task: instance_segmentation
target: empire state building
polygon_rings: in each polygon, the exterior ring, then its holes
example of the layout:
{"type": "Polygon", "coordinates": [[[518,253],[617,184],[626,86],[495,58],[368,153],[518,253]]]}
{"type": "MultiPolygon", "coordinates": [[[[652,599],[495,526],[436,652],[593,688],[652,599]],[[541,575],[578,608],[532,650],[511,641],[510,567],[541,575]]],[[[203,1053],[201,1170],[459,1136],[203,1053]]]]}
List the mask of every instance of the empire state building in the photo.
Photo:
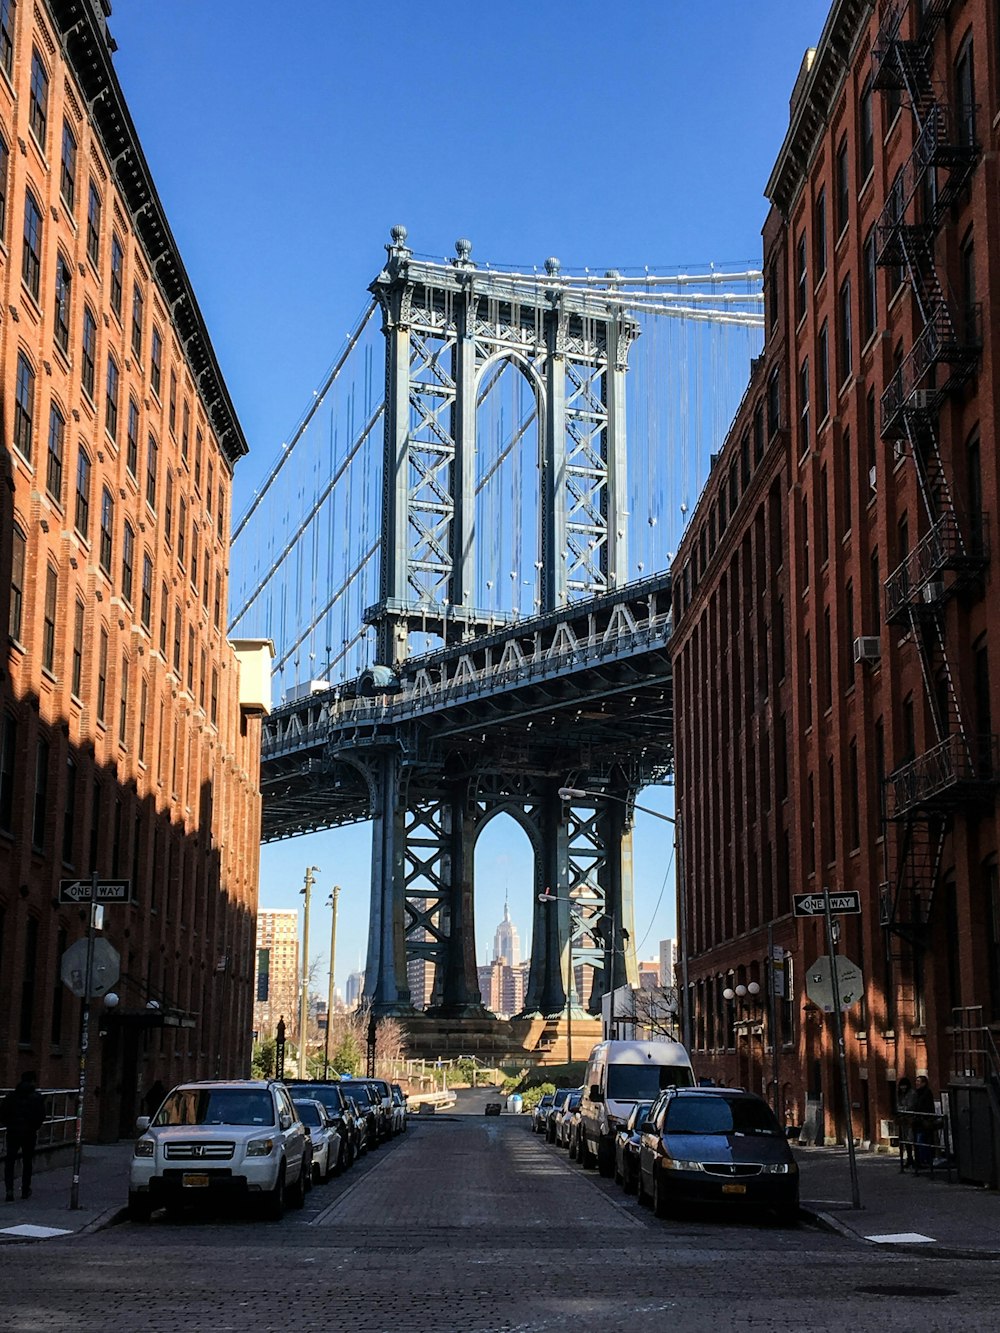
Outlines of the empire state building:
{"type": "Polygon", "coordinates": [[[521,964],[521,949],[518,930],[511,920],[508,905],[505,900],[503,919],[495,931],[493,958],[491,961],[505,963],[508,967],[515,968],[521,964]]]}

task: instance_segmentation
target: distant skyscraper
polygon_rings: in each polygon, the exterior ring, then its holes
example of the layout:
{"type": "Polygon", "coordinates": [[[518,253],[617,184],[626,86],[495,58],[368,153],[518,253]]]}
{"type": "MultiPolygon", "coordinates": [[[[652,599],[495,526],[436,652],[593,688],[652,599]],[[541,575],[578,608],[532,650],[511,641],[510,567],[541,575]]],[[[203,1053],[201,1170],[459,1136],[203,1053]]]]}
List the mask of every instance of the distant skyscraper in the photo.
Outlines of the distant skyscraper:
{"type": "Polygon", "coordinates": [[[511,920],[508,905],[505,897],[505,902],[503,919],[495,932],[493,962],[504,961],[511,968],[517,967],[521,961],[521,949],[518,930],[511,920]]]}
{"type": "Polygon", "coordinates": [[[659,985],[667,988],[675,986],[675,970],[678,960],[678,952],[677,941],[671,937],[660,941],[659,952],[659,985]]]}
{"type": "Polygon", "coordinates": [[[299,966],[298,910],[261,910],[257,917],[257,969],[253,1025],[259,1040],[274,1036],[279,1018],[285,1018],[287,1038],[296,1040],[298,1020],[299,966]]]}
{"type": "Polygon", "coordinates": [[[365,971],[359,970],[350,974],[346,984],[346,1006],[349,1011],[356,1008],[363,993],[365,980],[365,971]]]}

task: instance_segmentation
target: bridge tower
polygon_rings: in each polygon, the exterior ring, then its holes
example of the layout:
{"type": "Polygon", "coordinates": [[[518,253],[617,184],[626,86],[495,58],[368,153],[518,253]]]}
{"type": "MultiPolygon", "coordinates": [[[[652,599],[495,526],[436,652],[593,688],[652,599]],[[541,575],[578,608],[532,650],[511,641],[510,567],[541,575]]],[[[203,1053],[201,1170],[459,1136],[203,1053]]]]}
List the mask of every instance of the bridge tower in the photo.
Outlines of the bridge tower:
{"type": "MultiPolygon", "coordinates": [[[[446,648],[486,637],[518,616],[477,606],[477,545],[485,539],[476,522],[477,419],[490,374],[508,363],[524,375],[533,391],[538,451],[537,613],[555,615],[577,601],[612,592],[627,582],[626,520],[625,381],[629,348],[639,329],[619,304],[561,282],[559,261],[550,258],[537,278],[476,268],[468,241],[460,240],[449,265],[415,260],[404,227],[394,227],[385,265],[370,289],[381,308],[386,360],[381,574],[378,601],[364,613],[377,635],[377,666],[368,674],[371,693],[392,690],[417,634],[446,648]]],[[[466,753],[450,760],[408,745],[398,729],[362,761],[373,819],[372,904],[366,993],[376,1012],[406,1014],[413,1007],[406,965],[416,959],[434,965],[431,1011],[450,1018],[482,1014],[474,949],[474,845],[480,830],[499,809],[511,812],[526,830],[535,852],[535,921],[526,1010],[549,1015],[562,1012],[575,985],[570,962],[592,961],[597,979],[590,996],[570,996],[597,1013],[605,989],[637,978],[633,944],[630,804],[638,784],[620,771],[586,774],[613,798],[568,808],[557,795],[570,773],[519,763],[498,772],[493,758],[482,772],[466,753]],[[596,945],[585,926],[602,915],[610,926],[606,941],[596,945]],[[587,899],[586,921],[570,902],[572,894],[587,899]],[[557,897],[555,905],[537,902],[545,888],[557,897]]]]}

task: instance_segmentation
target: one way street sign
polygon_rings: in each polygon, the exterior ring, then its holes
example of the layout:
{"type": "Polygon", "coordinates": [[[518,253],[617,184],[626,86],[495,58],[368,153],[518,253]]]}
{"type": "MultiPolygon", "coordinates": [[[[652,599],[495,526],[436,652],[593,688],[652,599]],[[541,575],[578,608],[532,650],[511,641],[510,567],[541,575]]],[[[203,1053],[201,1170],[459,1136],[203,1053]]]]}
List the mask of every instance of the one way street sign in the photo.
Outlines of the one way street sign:
{"type": "Polygon", "coordinates": [[[99,903],[132,903],[131,880],[96,880],[96,892],[92,893],[92,883],[88,880],[74,880],[60,879],[59,899],[60,905],[93,901],[99,903]]]}
{"type": "MultiPolygon", "coordinates": [[[[825,897],[823,893],[793,894],[793,908],[795,917],[816,917],[825,915],[825,897]]],[[[832,914],[861,914],[860,895],[856,890],[829,894],[830,908],[832,914]]]]}

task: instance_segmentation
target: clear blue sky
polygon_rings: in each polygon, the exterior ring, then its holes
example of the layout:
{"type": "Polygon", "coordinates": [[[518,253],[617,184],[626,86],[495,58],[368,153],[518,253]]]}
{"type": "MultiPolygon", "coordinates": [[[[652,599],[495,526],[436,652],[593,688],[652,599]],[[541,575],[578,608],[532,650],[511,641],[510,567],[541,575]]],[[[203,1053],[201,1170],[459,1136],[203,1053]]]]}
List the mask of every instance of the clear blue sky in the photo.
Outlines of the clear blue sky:
{"type": "MultiPolygon", "coordinates": [[[[299,0],[280,6],[258,0],[115,0],[111,29],[119,44],[116,66],[171,224],[193,283],[252,452],[237,468],[235,512],[244,507],[366,301],[366,287],[380,266],[390,225],[403,221],[415,251],[450,255],[455,238],[469,236],[477,259],[530,266],[555,253],[569,267],[759,262],[764,186],[788,123],[788,98],[805,50],[820,37],[828,0],[622,0],[508,0],[504,5],[363,3],[299,0]]],[[[264,848],[260,905],[296,907],[306,865],[319,865],[317,906],[335,881],[342,885],[337,956],[338,986],[364,955],[367,940],[369,829],[363,826],[264,848]]],[[[511,913],[525,935],[531,910],[527,842],[510,821],[496,819],[483,836],[477,854],[477,955],[485,957],[509,885],[511,913]]],[[[642,957],[654,956],[659,937],[673,933],[673,888],[663,880],[673,834],[668,824],[640,817],[636,832],[636,922],[642,957]]],[[[330,914],[314,910],[310,953],[327,958],[330,914]]],[[[649,791],[642,800],[667,811],[668,792],[649,791]]]]}

